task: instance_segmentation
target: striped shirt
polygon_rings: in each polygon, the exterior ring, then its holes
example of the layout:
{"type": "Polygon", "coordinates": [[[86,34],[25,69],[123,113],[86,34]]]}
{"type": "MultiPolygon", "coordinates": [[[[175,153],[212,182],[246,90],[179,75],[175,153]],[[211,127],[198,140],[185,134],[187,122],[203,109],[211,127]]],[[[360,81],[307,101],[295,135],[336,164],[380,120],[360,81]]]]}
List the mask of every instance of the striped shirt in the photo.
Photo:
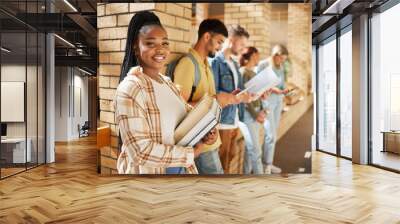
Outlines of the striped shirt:
{"type": "MultiPolygon", "coordinates": [[[[194,161],[194,149],[191,147],[185,147],[174,145],[163,144],[162,137],[160,119],[160,111],[156,103],[154,90],[151,78],[141,72],[140,74],[134,75],[128,74],[124,80],[118,86],[114,102],[116,123],[118,124],[122,142],[121,152],[117,161],[117,169],[119,174],[165,174],[166,167],[186,167],[187,174],[198,174],[194,161]]],[[[161,82],[169,86],[178,97],[180,97],[185,104],[187,112],[191,109],[191,106],[185,102],[172,82],[167,77],[160,75],[161,82]]]]}

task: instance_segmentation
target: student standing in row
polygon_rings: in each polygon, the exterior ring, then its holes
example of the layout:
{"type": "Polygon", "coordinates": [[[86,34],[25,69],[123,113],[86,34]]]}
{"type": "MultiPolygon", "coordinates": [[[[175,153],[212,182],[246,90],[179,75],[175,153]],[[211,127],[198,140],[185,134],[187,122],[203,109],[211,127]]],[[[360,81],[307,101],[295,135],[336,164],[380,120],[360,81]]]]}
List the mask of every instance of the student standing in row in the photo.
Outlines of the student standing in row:
{"type": "Polygon", "coordinates": [[[265,133],[265,138],[263,150],[263,160],[265,167],[265,174],[277,173],[281,173],[281,169],[273,164],[275,149],[277,138],[277,134],[279,126],[283,103],[284,94],[288,93],[288,89],[286,88],[284,71],[282,66],[288,55],[287,49],[280,45],[277,45],[272,48],[272,53],[270,57],[260,63],[256,71],[259,72],[270,65],[276,74],[280,81],[278,85],[271,90],[271,94],[268,99],[263,101],[264,107],[267,108],[270,113],[268,114],[266,122],[264,123],[265,133]]]}
{"type": "MultiPolygon", "coordinates": [[[[217,93],[223,93],[240,92],[240,89],[244,89],[242,77],[239,70],[238,58],[246,46],[249,35],[245,29],[238,25],[230,27],[228,40],[226,46],[222,51],[218,52],[216,56],[211,62],[214,75],[216,89],[217,93]]],[[[242,173],[245,145],[243,137],[238,126],[239,120],[243,115],[244,104],[239,104],[237,105],[231,105],[226,107],[222,110],[219,131],[222,143],[220,147],[219,153],[222,165],[225,173],[232,173],[237,174],[242,173]]],[[[249,101],[249,97],[247,94],[246,97],[242,99],[242,102],[249,101]]]]}
{"type": "MultiPolygon", "coordinates": [[[[264,174],[261,158],[262,150],[262,146],[263,140],[260,135],[263,131],[263,126],[266,117],[266,113],[263,107],[261,99],[258,99],[250,103],[245,104],[245,108],[243,118],[243,122],[247,125],[251,139],[252,145],[246,144],[246,149],[244,165],[244,174],[264,174]]],[[[258,50],[254,47],[247,47],[240,58],[240,64],[241,66],[240,71],[243,77],[244,84],[257,75],[254,70],[259,61],[259,54],[258,50]]],[[[264,99],[267,94],[263,94],[264,99]]]]}
{"type": "MultiPolygon", "coordinates": [[[[214,57],[216,52],[220,50],[228,34],[228,32],[224,24],[220,21],[216,19],[205,19],[200,25],[198,31],[198,39],[193,48],[189,49],[189,53],[179,60],[173,72],[173,78],[174,82],[181,90],[183,98],[191,104],[194,105],[206,94],[213,96],[215,95],[217,100],[221,107],[223,107],[240,103],[240,100],[231,91],[223,92],[216,92],[214,81],[214,75],[207,61],[207,57],[214,57]],[[200,77],[194,77],[198,71],[200,77]],[[194,83],[196,78],[199,78],[198,83],[194,83]]],[[[221,142],[218,135],[218,133],[215,129],[209,141],[212,144],[204,144],[204,148],[199,156],[195,161],[200,174],[224,174],[218,153],[221,142]]]]}

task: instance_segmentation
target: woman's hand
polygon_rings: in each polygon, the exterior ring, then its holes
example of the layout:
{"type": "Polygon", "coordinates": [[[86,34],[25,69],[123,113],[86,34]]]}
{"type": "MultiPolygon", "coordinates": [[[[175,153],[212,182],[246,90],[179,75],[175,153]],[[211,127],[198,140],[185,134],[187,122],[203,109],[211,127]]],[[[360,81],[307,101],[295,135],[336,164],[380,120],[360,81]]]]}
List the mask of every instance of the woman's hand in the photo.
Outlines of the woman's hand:
{"type": "Polygon", "coordinates": [[[202,141],[198,142],[194,147],[194,158],[198,158],[202,151],[203,151],[204,145],[202,141]]]}
{"type": "Polygon", "coordinates": [[[270,89],[266,91],[261,95],[261,99],[264,100],[268,99],[268,98],[272,91],[271,89],[270,89]]]}
{"type": "Polygon", "coordinates": [[[264,123],[266,118],[266,114],[264,110],[263,110],[259,112],[256,118],[256,121],[260,123],[264,123]]]}
{"type": "Polygon", "coordinates": [[[246,92],[243,93],[239,95],[236,96],[239,98],[240,102],[245,103],[250,103],[258,98],[257,94],[246,92]]]}
{"type": "Polygon", "coordinates": [[[283,94],[283,91],[278,88],[274,87],[272,89],[271,87],[271,92],[275,94],[283,94]]]}
{"type": "Polygon", "coordinates": [[[204,138],[203,136],[202,143],[209,145],[212,145],[213,144],[217,141],[218,137],[217,128],[213,128],[204,138]]]}
{"type": "Polygon", "coordinates": [[[290,92],[291,91],[287,88],[283,90],[282,89],[282,94],[284,94],[284,95],[290,92]]]}
{"type": "Polygon", "coordinates": [[[279,94],[287,94],[290,90],[287,88],[283,90],[282,90],[278,88],[275,87],[271,89],[272,91],[272,93],[279,94]]]}
{"type": "Polygon", "coordinates": [[[211,145],[215,143],[217,141],[218,137],[218,133],[217,128],[213,128],[202,140],[195,145],[194,150],[194,157],[197,158],[201,153],[204,148],[204,144],[211,145]]]}

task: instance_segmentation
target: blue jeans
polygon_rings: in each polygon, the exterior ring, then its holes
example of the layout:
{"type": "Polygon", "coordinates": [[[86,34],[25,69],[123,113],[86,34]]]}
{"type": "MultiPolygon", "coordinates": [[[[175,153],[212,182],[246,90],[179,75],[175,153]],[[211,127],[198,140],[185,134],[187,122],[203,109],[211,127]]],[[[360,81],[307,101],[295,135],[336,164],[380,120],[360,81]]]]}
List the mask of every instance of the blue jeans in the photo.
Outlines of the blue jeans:
{"type": "Polygon", "coordinates": [[[209,174],[224,174],[224,173],[220,160],[218,152],[218,149],[210,151],[208,151],[200,154],[198,158],[195,158],[195,163],[199,173],[204,175],[209,174]]]}
{"type": "Polygon", "coordinates": [[[283,105],[283,95],[279,94],[273,94],[265,101],[263,101],[264,108],[266,108],[270,111],[264,124],[265,133],[264,136],[263,159],[263,163],[266,165],[272,165],[273,163],[275,148],[277,137],[277,133],[279,126],[280,119],[283,105]]]}
{"type": "Polygon", "coordinates": [[[167,168],[166,169],[166,174],[185,174],[186,172],[186,171],[185,167],[169,167],[167,168]]]}
{"type": "Polygon", "coordinates": [[[263,174],[263,168],[261,158],[261,149],[260,136],[260,132],[263,127],[262,125],[253,119],[249,113],[245,110],[244,117],[244,123],[239,122],[239,127],[244,137],[246,146],[245,150],[244,167],[244,174],[251,174],[252,171],[254,175],[255,174],[263,174]]]}

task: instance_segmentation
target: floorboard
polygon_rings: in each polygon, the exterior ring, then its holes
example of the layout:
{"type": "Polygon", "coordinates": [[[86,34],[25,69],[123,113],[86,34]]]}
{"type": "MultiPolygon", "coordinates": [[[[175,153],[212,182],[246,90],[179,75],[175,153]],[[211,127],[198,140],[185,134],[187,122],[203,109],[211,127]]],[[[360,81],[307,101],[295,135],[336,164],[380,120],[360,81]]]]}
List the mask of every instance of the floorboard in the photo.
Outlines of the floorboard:
{"type": "Polygon", "coordinates": [[[57,163],[42,166],[0,181],[0,223],[211,223],[386,223],[400,223],[400,175],[369,166],[354,165],[349,161],[318,152],[313,152],[313,163],[312,174],[294,174],[287,177],[278,176],[238,177],[131,177],[121,176],[107,177],[99,176],[96,172],[96,153],[95,138],[86,138],[69,144],[57,144],[56,155],[57,163]]]}

